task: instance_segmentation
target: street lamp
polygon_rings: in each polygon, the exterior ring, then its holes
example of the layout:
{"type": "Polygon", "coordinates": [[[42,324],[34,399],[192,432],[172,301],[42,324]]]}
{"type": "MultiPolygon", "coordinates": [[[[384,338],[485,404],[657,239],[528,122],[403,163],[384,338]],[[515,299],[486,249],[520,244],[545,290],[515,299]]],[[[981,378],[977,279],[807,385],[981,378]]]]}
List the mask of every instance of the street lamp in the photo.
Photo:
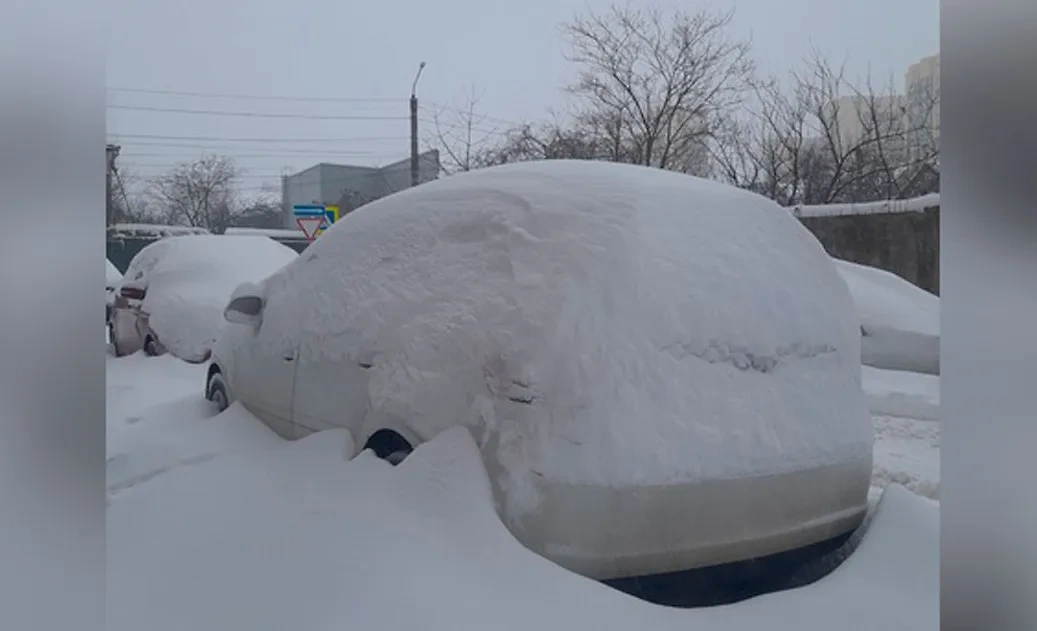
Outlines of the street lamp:
{"type": "Polygon", "coordinates": [[[417,186],[419,179],[418,140],[418,101],[416,95],[416,88],[421,75],[426,64],[423,60],[419,65],[418,70],[413,81],[410,99],[410,111],[411,153],[410,159],[411,181],[411,186],[417,186]]]}

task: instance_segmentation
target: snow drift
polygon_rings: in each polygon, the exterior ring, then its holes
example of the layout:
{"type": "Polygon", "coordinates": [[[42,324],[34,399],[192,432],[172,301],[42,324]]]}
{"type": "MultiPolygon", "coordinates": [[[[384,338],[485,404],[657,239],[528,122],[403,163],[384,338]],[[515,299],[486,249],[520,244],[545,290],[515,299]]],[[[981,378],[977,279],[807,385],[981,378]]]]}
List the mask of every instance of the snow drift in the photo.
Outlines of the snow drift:
{"type": "Polygon", "coordinates": [[[660,170],[598,162],[552,161],[508,165],[452,176],[369,203],[336,223],[298,258],[265,282],[267,306],[257,340],[273,352],[286,344],[326,359],[370,364],[369,413],[404,422],[425,440],[458,423],[469,428],[495,469],[507,516],[516,517],[536,507],[539,480],[624,487],[761,476],[859,459],[870,470],[872,432],[859,379],[860,337],[852,300],[831,261],[814,237],[787,211],[761,196],[714,182],[660,170]]]}
{"type": "Polygon", "coordinates": [[[223,322],[222,313],[233,290],[242,282],[259,282],[298,256],[295,251],[266,237],[250,236],[225,237],[207,234],[166,237],[146,246],[132,259],[122,282],[146,288],[147,292],[141,308],[150,315],[150,326],[170,353],[184,359],[201,359],[214,344],[223,322]]]}
{"type": "Polygon", "coordinates": [[[938,297],[889,272],[871,267],[836,259],[836,264],[852,295],[858,311],[862,337],[862,363],[877,368],[939,374],[940,307],[938,297]]]}
{"type": "MultiPolygon", "coordinates": [[[[326,631],[346,629],[426,629],[430,631],[565,629],[673,631],[770,629],[774,631],[809,631],[836,628],[852,631],[936,630],[939,622],[939,570],[938,505],[895,486],[885,490],[866,534],[850,558],[830,575],[813,585],[722,607],[686,611],[647,604],[566,571],[521,547],[494,512],[488,477],[475,442],[463,428],[453,428],[422,446],[397,469],[367,454],[347,463],[341,451],[346,432],[332,429],[291,444],[242,435],[241,448],[184,463],[118,494],[107,509],[107,627],[112,631],[215,629],[326,631]]],[[[232,424],[240,434],[265,431],[258,422],[239,424],[234,414],[223,414],[204,425],[232,424]]]]}

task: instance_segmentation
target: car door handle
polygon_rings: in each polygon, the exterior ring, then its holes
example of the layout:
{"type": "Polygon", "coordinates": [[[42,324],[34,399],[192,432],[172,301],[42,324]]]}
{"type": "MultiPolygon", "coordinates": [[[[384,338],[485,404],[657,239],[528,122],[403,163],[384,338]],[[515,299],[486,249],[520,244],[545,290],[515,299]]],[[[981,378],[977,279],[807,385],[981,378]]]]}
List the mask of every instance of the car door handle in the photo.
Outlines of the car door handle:
{"type": "Polygon", "coordinates": [[[294,361],[295,357],[292,355],[286,355],[282,357],[285,362],[290,362],[294,361]]]}

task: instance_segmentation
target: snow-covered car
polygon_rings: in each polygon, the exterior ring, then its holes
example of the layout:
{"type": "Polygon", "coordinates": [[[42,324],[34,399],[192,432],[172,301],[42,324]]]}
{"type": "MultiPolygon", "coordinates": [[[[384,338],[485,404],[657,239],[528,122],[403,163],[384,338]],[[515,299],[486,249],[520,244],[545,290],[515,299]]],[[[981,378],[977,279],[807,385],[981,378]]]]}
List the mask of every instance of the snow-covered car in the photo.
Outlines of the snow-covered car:
{"type": "Polygon", "coordinates": [[[836,260],[837,267],[848,287],[857,308],[860,323],[862,363],[866,366],[882,369],[940,375],[940,306],[938,297],[894,274],[883,270],[842,260],[836,260]]]}
{"type": "Polygon", "coordinates": [[[106,322],[110,321],[111,317],[111,312],[115,298],[116,287],[121,283],[122,275],[111,261],[106,258],[106,285],[105,289],[106,299],[106,322]]]}
{"type": "Polygon", "coordinates": [[[244,282],[261,280],[297,257],[296,251],[266,237],[224,237],[213,235],[189,235],[163,238],[145,247],[134,257],[118,287],[108,324],[110,340],[118,357],[142,350],[152,356],[168,352],[189,362],[204,362],[209,356],[223,322],[222,312],[235,287],[244,282]]]}
{"type": "Polygon", "coordinates": [[[208,370],[206,396],[224,408],[237,400],[280,435],[293,440],[329,428],[346,428],[354,445],[395,461],[452,426],[465,426],[476,439],[491,479],[498,512],[510,531],[527,547],[575,572],[597,579],[642,576],[757,558],[839,538],[859,526],[865,513],[871,472],[873,431],[861,386],[860,335],[852,300],[834,265],[815,238],[785,210],[761,196],[711,181],[645,167],[581,161],[545,161],[493,167],[441,179],[370,203],[337,222],[294,261],[263,282],[239,286],[224,310],[227,321],[208,370]]]}

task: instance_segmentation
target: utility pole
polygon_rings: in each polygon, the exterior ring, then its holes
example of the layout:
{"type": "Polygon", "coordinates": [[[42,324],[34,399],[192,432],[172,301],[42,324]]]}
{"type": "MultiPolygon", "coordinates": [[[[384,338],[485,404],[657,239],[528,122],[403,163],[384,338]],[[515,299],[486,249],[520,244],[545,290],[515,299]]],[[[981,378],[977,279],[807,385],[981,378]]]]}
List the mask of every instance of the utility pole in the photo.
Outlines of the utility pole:
{"type": "Polygon", "coordinates": [[[417,83],[426,64],[423,60],[419,65],[418,70],[413,83],[410,99],[410,131],[411,151],[410,160],[411,182],[412,187],[417,186],[419,182],[418,132],[418,101],[416,95],[416,91],[417,83]]]}
{"type": "Polygon", "coordinates": [[[115,163],[120,151],[121,147],[117,145],[110,144],[106,144],[106,225],[109,226],[115,223],[115,215],[113,193],[112,178],[116,168],[115,163]]]}

